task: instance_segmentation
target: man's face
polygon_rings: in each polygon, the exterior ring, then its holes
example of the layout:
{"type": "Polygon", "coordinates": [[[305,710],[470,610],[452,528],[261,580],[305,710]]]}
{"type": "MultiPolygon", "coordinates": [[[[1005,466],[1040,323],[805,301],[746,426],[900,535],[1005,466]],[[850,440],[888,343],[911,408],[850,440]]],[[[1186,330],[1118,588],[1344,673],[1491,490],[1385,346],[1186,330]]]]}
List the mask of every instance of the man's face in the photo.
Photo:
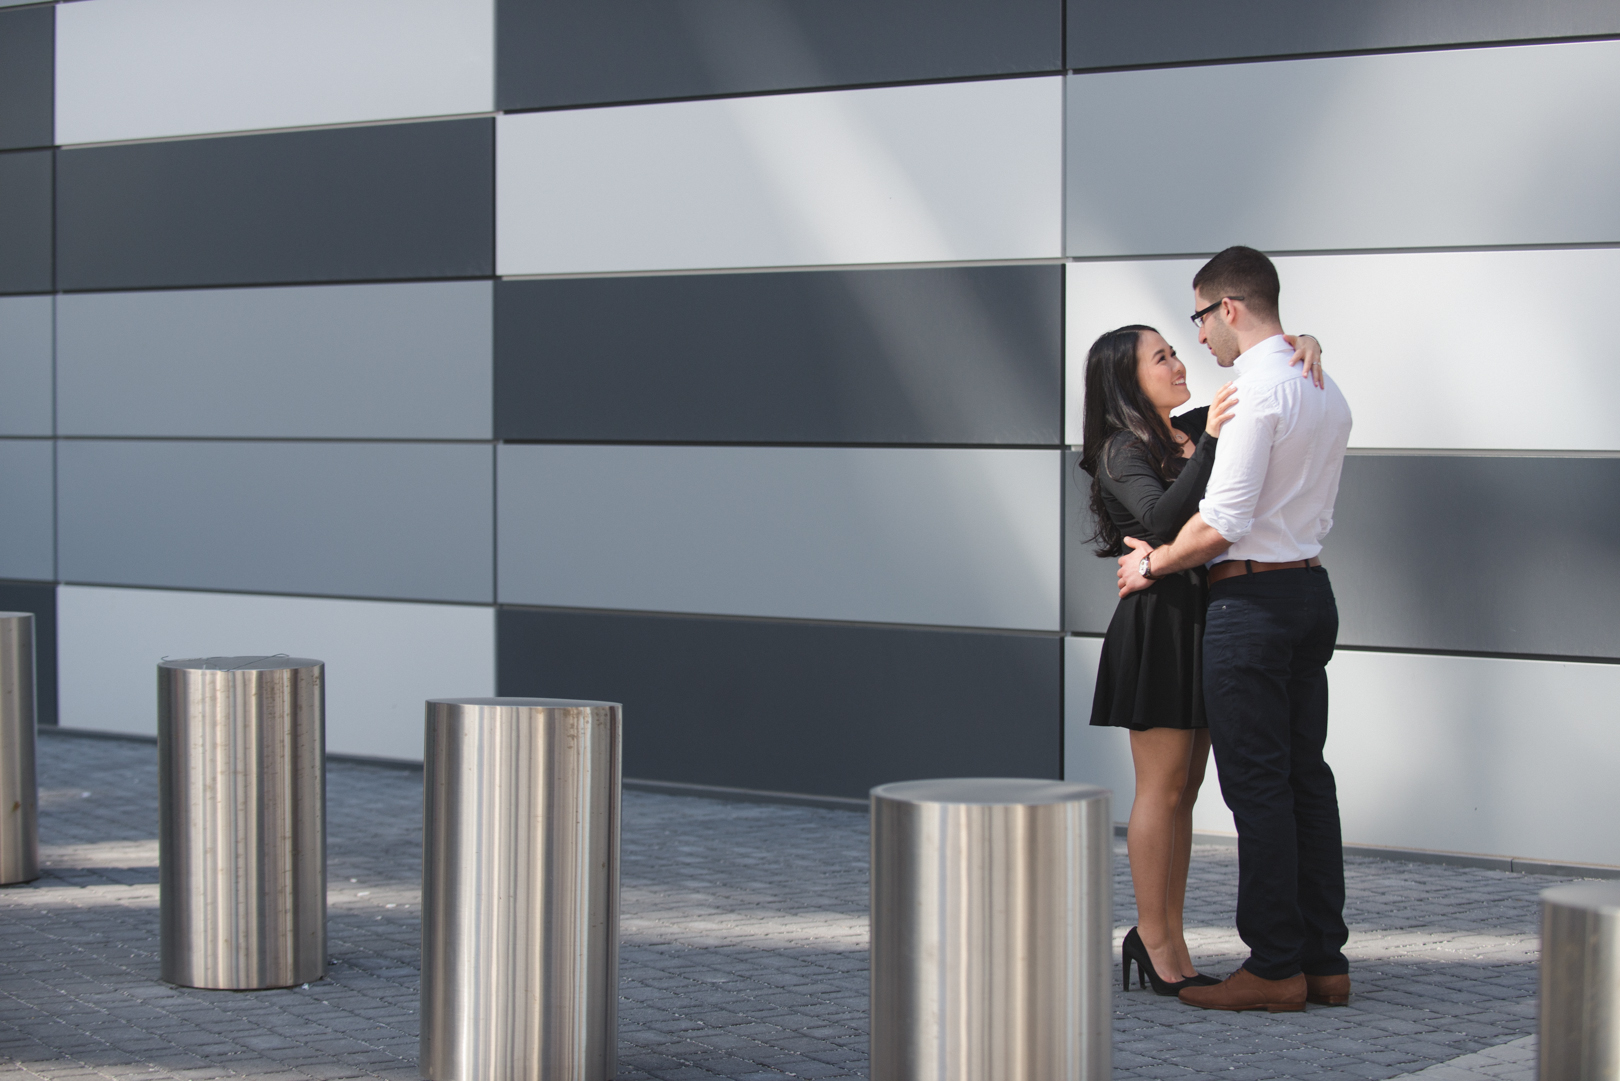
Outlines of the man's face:
{"type": "MultiPolygon", "coordinates": [[[[1241,353],[1237,336],[1227,319],[1231,304],[1222,304],[1203,317],[1199,332],[1199,339],[1212,353],[1220,366],[1230,368],[1241,353]]],[[[1203,309],[1215,303],[1218,298],[1206,298],[1195,290],[1194,295],[1195,311],[1203,309]]]]}

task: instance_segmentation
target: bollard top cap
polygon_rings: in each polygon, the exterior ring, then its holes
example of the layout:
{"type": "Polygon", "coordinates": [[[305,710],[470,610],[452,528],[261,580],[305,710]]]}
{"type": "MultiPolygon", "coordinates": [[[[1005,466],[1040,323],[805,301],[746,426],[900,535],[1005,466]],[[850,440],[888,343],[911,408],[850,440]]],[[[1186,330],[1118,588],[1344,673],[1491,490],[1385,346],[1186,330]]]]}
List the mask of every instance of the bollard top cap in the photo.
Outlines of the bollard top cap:
{"type": "Polygon", "coordinates": [[[184,659],[164,659],[159,662],[158,668],[212,671],[266,671],[322,667],[325,662],[315,659],[276,654],[264,655],[218,656],[184,659]]]}
{"type": "Polygon", "coordinates": [[[622,708],[620,703],[602,701],[512,697],[470,697],[466,698],[440,698],[426,700],[429,705],[524,708],[622,708]]]}
{"type": "Polygon", "coordinates": [[[898,782],[874,787],[870,793],[872,799],[909,803],[985,805],[1036,805],[1087,801],[1111,796],[1111,791],[1097,786],[1071,782],[1025,778],[947,778],[898,782]]]}
{"type": "Polygon", "coordinates": [[[1608,915],[1620,915],[1620,881],[1586,881],[1553,887],[1543,890],[1540,895],[1544,908],[1549,906],[1581,910],[1608,915]]]}

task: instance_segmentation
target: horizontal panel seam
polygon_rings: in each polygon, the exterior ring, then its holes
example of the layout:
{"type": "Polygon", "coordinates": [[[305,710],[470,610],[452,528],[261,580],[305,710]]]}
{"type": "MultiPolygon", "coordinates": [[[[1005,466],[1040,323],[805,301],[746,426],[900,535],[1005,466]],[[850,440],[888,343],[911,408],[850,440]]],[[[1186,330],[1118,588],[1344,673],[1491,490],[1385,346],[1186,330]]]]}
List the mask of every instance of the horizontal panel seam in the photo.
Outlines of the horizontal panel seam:
{"type": "Polygon", "coordinates": [[[1061,77],[1067,73],[1061,68],[934,78],[801,86],[717,94],[708,94],[655,98],[641,98],[508,108],[500,111],[499,115],[521,116],[548,113],[574,112],[656,105],[735,100],[832,93],[877,89],[955,85],[970,83],[1001,82],[1061,77]]]}
{"type": "Polygon", "coordinates": [[[924,624],[766,616],[718,613],[531,605],[497,601],[497,610],[653,618],[777,624],[919,631],[923,632],[988,634],[1015,637],[1059,639],[1067,636],[1065,632],[939,624],[924,624]]]}
{"type": "Polygon", "coordinates": [[[443,122],[496,117],[494,110],[474,113],[432,114],[420,116],[270,128],[254,128],[90,142],[56,144],[58,148],[66,151],[126,146],[138,146],[262,135],[267,135],[317,131],[342,130],[443,122]]]}
{"type": "MultiPolygon", "coordinates": [[[[1451,657],[1490,660],[1520,660],[1564,664],[1620,665],[1620,658],[1612,657],[1552,654],[1425,649],[1416,647],[1389,647],[1338,643],[1335,647],[1336,651],[1400,655],[1422,657],[1451,657]]],[[[1067,632],[1067,638],[1102,640],[1106,634],[1098,632],[1067,632]]]]}
{"type": "Polygon", "coordinates": [[[1605,41],[1620,39],[1620,33],[1611,32],[1585,35],[1555,35],[1540,37],[1495,39],[1479,41],[1436,43],[1337,50],[1289,52],[1246,56],[1067,68],[1067,75],[1101,75],[1128,72],[1292,62],[1301,60],[1336,59],[1364,56],[1405,55],[1421,53],[1446,53],[1549,44],[1568,44],[1605,41]]]}
{"type": "MultiPolygon", "coordinates": [[[[1429,254],[1606,250],[1620,248],[1620,241],[1599,241],[1583,242],[1570,241],[1515,244],[1305,249],[1268,249],[1267,254],[1274,258],[1400,254],[1429,254]]],[[[1214,255],[1214,251],[1101,255],[1070,255],[1062,261],[1073,263],[1105,263],[1206,260],[1214,255]]]]}
{"type": "Polygon", "coordinates": [[[62,579],[53,584],[64,587],[89,588],[104,588],[164,593],[206,594],[224,596],[279,597],[293,599],[356,601],[382,603],[427,605],[458,608],[492,610],[498,606],[490,602],[368,595],[261,591],[255,590],[140,584],[62,579]]]}
{"type": "Polygon", "coordinates": [[[499,442],[492,438],[352,437],[324,436],[212,436],[156,435],[113,435],[59,434],[53,438],[64,442],[93,443],[159,442],[164,443],[243,443],[292,444],[355,444],[437,446],[495,446],[499,442]]]}
{"type": "Polygon", "coordinates": [[[496,280],[513,282],[528,281],[642,278],[760,274],[803,272],[826,272],[911,269],[985,268],[995,267],[1058,266],[1070,260],[1060,256],[1017,259],[954,260],[883,263],[813,264],[680,268],[567,272],[501,275],[496,280]]]}

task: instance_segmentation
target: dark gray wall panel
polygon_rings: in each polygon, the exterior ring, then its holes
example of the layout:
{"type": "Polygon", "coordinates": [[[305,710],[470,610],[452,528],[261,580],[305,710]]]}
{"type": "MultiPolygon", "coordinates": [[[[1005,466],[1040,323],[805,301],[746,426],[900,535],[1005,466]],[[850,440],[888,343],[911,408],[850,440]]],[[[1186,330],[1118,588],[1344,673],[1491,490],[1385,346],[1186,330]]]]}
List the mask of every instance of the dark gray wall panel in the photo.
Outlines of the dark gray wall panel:
{"type": "Polygon", "coordinates": [[[574,441],[981,444],[1057,444],[1062,438],[1062,277],[1060,266],[995,267],[704,275],[501,282],[496,291],[496,418],[498,438],[574,441]]]}
{"type": "Polygon", "coordinates": [[[64,440],[58,445],[60,579],[75,583],[483,603],[493,601],[493,453],[490,445],[464,444],[64,440]]]}
{"type": "Polygon", "coordinates": [[[1347,460],[1334,520],[1321,557],[1332,573],[1342,619],[1341,644],[1384,647],[1618,658],[1620,649],[1620,459],[1352,455],[1347,460]]]}
{"type": "Polygon", "coordinates": [[[0,149],[53,145],[54,57],[55,6],[41,6],[0,12],[0,149]]]}
{"type": "Polygon", "coordinates": [[[1068,0],[1068,67],[1079,69],[1292,55],[1381,50],[1620,34],[1620,7],[1609,0],[1553,0],[1536,4],[1519,0],[1314,0],[1249,0],[1212,18],[1210,6],[1202,0],[1155,0],[1145,3],[1120,3],[1115,0],[1068,0]]]}
{"type": "Polygon", "coordinates": [[[52,178],[53,150],[0,153],[0,293],[43,293],[52,291],[52,178]]]}
{"type": "Polygon", "coordinates": [[[504,110],[605,102],[617,102],[1057,70],[1062,65],[1062,0],[664,0],[656,5],[628,0],[498,0],[497,107],[504,110]]]}
{"type": "Polygon", "coordinates": [[[36,675],[36,715],[39,724],[52,725],[58,724],[57,686],[56,586],[52,583],[0,581],[0,611],[15,612],[31,612],[34,616],[36,675]]]}
{"type": "MultiPolygon", "coordinates": [[[[1378,648],[1612,658],[1620,655],[1620,459],[1433,455],[1354,455],[1347,457],[1333,523],[1322,557],[1332,576],[1342,620],[1340,644],[1378,648]]],[[[1114,607],[1114,561],[1094,558],[1081,542],[1087,531],[1081,494],[1070,486],[1066,539],[1066,630],[1104,633],[1114,607]]]]}
{"type": "Polygon", "coordinates": [[[498,695],[605,699],[625,704],[624,773],[630,777],[861,798],[876,783],[939,776],[1021,776],[1057,778],[1061,771],[1060,638],[797,623],[605,614],[505,608],[497,614],[498,695]]]}
{"type": "Polygon", "coordinates": [[[483,276],[493,273],[493,120],[475,119],[73,149],[61,152],[58,181],[61,288],[67,290],[483,276]]]}

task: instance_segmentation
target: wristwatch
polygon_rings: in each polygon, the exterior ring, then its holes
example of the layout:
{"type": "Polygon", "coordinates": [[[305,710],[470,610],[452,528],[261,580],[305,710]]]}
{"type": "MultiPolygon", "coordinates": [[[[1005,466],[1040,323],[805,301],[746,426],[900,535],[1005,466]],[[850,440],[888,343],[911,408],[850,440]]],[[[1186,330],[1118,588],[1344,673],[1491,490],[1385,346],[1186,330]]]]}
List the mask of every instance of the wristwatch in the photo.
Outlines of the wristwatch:
{"type": "Polygon", "coordinates": [[[1151,573],[1150,564],[1151,550],[1148,555],[1143,556],[1139,563],[1139,574],[1144,578],[1150,580],[1157,580],[1155,576],[1151,573]]]}

